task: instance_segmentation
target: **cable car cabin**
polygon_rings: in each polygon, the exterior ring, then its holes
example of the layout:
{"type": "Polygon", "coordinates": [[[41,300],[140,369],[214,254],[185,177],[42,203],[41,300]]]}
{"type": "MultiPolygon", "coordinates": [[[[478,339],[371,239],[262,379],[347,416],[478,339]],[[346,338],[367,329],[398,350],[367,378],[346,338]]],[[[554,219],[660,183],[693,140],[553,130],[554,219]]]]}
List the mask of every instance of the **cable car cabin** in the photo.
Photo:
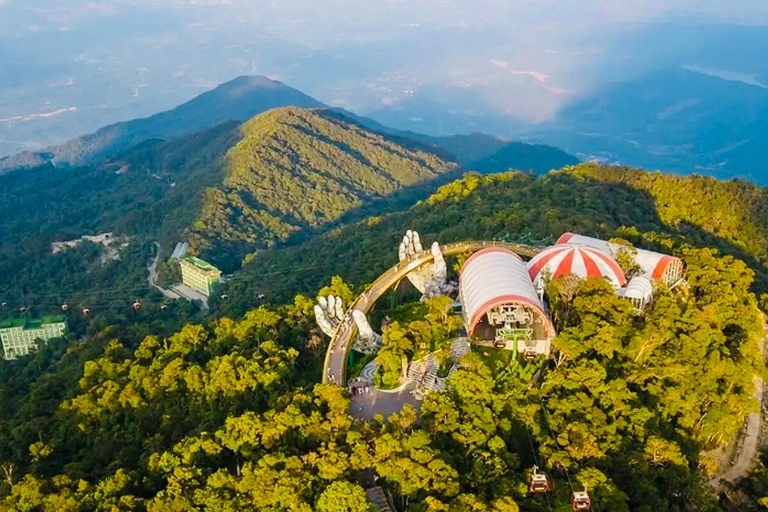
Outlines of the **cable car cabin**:
{"type": "Polygon", "coordinates": [[[540,354],[534,350],[530,349],[526,349],[523,354],[524,361],[529,362],[535,361],[539,356],[540,354]]]}
{"type": "Polygon", "coordinates": [[[61,305],[61,307],[62,311],[66,311],[65,312],[69,310],[69,308],[68,304],[65,303],[61,305]]]}
{"type": "Polygon", "coordinates": [[[87,317],[88,316],[89,316],[91,312],[90,310],[91,309],[85,308],[83,309],[82,310],[82,314],[87,317]]]}
{"type": "Polygon", "coordinates": [[[572,502],[573,510],[591,510],[591,500],[587,491],[585,490],[583,491],[574,491],[572,497],[572,502]]]}
{"type": "Polygon", "coordinates": [[[532,473],[529,485],[529,490],[531,493],[538,494],[545,493],[549,491],[550,487],[547,476],[543,473],[538,473],[538,468],[534,465],[533,475],[532,473]]]}
{"type": "Polygon", "coordinates": [[[139,310],[141,306],[138,300],[132,304],[133,309],[135,310],[139,310]]]}

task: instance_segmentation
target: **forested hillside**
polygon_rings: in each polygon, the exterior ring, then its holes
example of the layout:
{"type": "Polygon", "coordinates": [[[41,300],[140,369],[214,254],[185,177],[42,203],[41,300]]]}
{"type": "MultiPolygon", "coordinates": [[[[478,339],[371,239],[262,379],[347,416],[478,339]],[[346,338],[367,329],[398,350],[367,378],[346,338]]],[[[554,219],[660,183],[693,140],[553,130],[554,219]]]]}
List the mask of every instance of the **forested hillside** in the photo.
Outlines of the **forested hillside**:
{"type": "Polygon", "coordinates": [[[765,190],[748,183],[695,176],[683,177],[610,166],[584,164],[538,177],[516,172],[487,176],[473,174],[441,188],[436,194],[407,211],[368,219],[339,229],[295,247],[263,253],[245,268],[243,278],[231,282],[231,295],[239,298],[223,306],[231,311],[248,309],[257,293],[266,293],[286,299],[294,293],[308,293],[318,289],[325,275],[340,275],[354,283],[370,282],[381,272],[395,263],[398,242],[406,229],[416,229],[428,240],[447,242],[474,239],[490,240],[497,239],[517,240],[526,235],[528,240],[554,239],[567,230],[605,237],[619,236],[650,248],[687,244],[710,247],[743,260],[757,273],[755,289],[759,294],[768,291],[768,197],[765,190]],[[279,286],[273,278],[260,278],[260,276],[280,275],[279,286]]]}
{"type": "Polygon", "coordinates": [[[554,169],[558,169],[571,165],[579,164],[579,159],[557,148],[545,145],[536,145],[519,142],[509,142],[497,151],[469,163],[466,167],[482,173],[495,173],[513,170],[529,171],[538,174],[544,174],[554,169]]]}
{"type": "Polygon", "coordinates": [[[317,229],[346,215],[354,218],[404,207],[428,195],[441,182],[434,179],[450,180],[459,170],[456,164],[443,160],[413,143],[407,148],[382,135],[370,132],[335,113],[294,109],[274,110],[241,125],[234,121],[175,140],[149,140],[99,165],[59,170],[48,166],[0,175],[0,215],[3,219],[3,243],[0,249],[1,301],[18,305],[49,307],[75,295],[82,300],[90,289],[127,289],[137,298],[150,292],[145,285],[146,263],[151,253],[151,242],[159,241],[166,256],[177,241],[191,239],[195,249],[229,272],[238,268],[244,255],[285,241],[306,229],[317,229]],[[50,243],[111,231],[129,244],[120,261],[104,261],[102,252],[88,244],[52,256],[50,243]]]}
{"type": "MultiPolygon", "coordinates": [[[[73,327],[86,338],[55,341],[34,356],[0,364],[0,510],[209,510],[368,511],[363,490],[376,475],[401,512],[559,510],[567,508],[570,491],[586,484],[600,510],[656,512],[746,510],[764,495],[757,476],[748,505],[721,504],[707,483],[722,462],[717,453],[730,442],[746,414],[756,409],[752,376],[766,374],[757,342],[764,332],[752,289],[766,290],[765,193],[753,185],[694,177],[682,178],[589,164],[537,176],[516,172],[490,176],[468,174],[406,211],[372,217],[312,238],[293,247],[262,251],[227,286],[230,299],[201,324],[189,323],[170,336],[169,328],[191,320],[191,310],[142,310],[110,327],[91,319],[73,327]],[[411,408],[384,420],[356,424],[349,412],[349,399],[340,388],[319,384],[326,344],[314,321],[312,296],[333,293],[349,298],[354,292],[332,275],[340,275],[359,287],[396,260],[396,245],[406,227],[419,229],[425,240],[502,239],[542,240],[569,230],[608,237],[619,236],[639,245],[679,255],[685,261],[689,288],[657,291],[653,310],[638,317],[603,281],[555,281],[548,292],[559,333],[553,344],[558,353],[540,386],[531,385],[525,368],[501,368],[477,354],[466,357],[445,390],[425,398],[421,423],[411,408]],[[529,494],[526,485],[533,464],[544,465],[555,487],[547,499],[529,494]],[[273,305],[250,309],[258,293],[266,292],[273,305]]],[[[251,189],[247,179],[276,157],[264,140],[280,143],[288,162],[294,146],[320,163],[326,153],[364,175],[365,191],[390,191],[396,181],[412,179],[412,159],[391,160],[396,146],[363,131],[355,140],[330,138],[341,119],[289,109],[254,119],[238,136],[225,163],[216,187],[248,198],[249,206],[265,200],[262,173],[251,189]],[[335,150],[352,145],[366,149],[369,165],[335,150]],[[249,139],[260,128],[268,132],[249,139]]],[[[400,350],[412,350],[420,336],[447,336],[445,311],[423,320],[404,320],[384,328],[385,343],[400,332],[400,350]]],[[[394,295],[377,305],[379,317],[404,315],[394,295]]],[[[298,204],[274,202],[298,222],[312,222],[298,204]]],[[[339,167],[316,167],[328,191],[339,167]]],[[[113,164],[130,176],[138,164],[125,155],[113,164]]],[[[157,142],[142,149],[166,148],[155,157],[173,158],[172,146],[157,142]]],[[[336,188],[340,199],[354,198],[359,188],[336,188]]],[[[295,161],[301,185],[311,167],[295,161]]],[[[286,197],[315,194],[307,186],[286,197]]],[[[222,128],[220,141],[228,141],[233,132],[222,128]]]]}
{"type": "MultiPolygon", "coordinates": [[[[168,337],[112,328],[81,343],[55,344],[35,356],[11,363],[0,361],[0,471],[0,510],[62,511],[268,510],[273,511],[370,512],[363,487],[383,485],[400,512],[478,511],[501,512],[568,510],[571,491],[588,485],[596,510],[662,512],[722,510],[707,482],[717,463],[704,452],[726,445],[746,414],[758,407],[752,395],[752,375],[765,373],[756,342],[763,331],[753,295],[748,292],[752,273],[742,262],[717,257],[711,250],[686,247],[679,250],[688,267],[689,293],[682,295],[659,289],[653,311],[641,317],[604,282],[596,279],[579,282],[554,281],[549,296],[570,296],[553,304],[560,334],[554,341],[558,360],[549,362],[543,383],[534,386],[523,366],[498,367],[475,352],[464,357],[445,390],[427,395],[420,418],[410,405],[391,417],[364,422],[353,420],[348,395],[340,386],[318,384],[325,347],[312,317],[312,299],[298,295],[287,306],[255,308],[240,319],[219,318],[204,325],[190,324],[168,337]],[[549,474],[554,490],[544,497],[528,493],[527,482],[534,463],[549,474]]],[[[406,351],[422,336],[448,335],[446,311],[424,320],[384,329],[385,340],[398,328],[406,351]]],[[[351,296],[352,291],[337,280],[322,292],[351,296]]],[[[398,319],[404,312],[382,305],[383,313],[398,319]]]]}
{"type": "MultiPolygon", "coordinates": [[[[240,126],[242,139],[224,155],[226,175],[221,186],[206,190],[202,208],[191,236],[192,246],[210,259],[231,269],[249,252],[285,241],[297,232],[338,220],[345,214],[357,210],[375,211],[383,209],[381,201],[400,189],[431,181],[444,174],[457,170],[457,166],[417,147],[405,148],[384,136],[364,129],[360,126],[330,112],[287,108],[271,110],[240,126]]],[[[421,196],[428,194],[429,188],[421,188],[421,196]]]]}
{"type": "MultiPolygon", "coordinates": [[[[579,159],[558,148],[547,145],[504,140],[493,136],[481,133],[474,133],[440,137],[432,137],[412,132],[402,132],[379,126],[373,129],[398,136],[405,142],[412,140],[421,142],[433,147],[461,165],[465,169],[469,169],[484,173],[498,173],[513,169],[541,174],[570,165],[579,164],[579,159]]],[[[361,118],[361,122],[367,125],[368,120],[361,118]]]]}

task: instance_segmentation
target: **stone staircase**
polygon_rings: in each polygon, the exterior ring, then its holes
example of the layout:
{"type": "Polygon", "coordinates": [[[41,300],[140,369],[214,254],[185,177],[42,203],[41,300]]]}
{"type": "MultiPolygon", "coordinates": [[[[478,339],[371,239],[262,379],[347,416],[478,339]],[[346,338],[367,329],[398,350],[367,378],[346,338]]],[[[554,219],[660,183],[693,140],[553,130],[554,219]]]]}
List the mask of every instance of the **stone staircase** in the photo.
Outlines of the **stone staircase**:
{"type": "Polygon", "coordinates": [[[434,381],[436,377],[437,371],[439,367],[438,363],[432,355],[427,357],[426,365],[426,369],[422,381],[426,383],[434,381]]]}
{"type": "MultiPolygon", "coordinates": [[[[418,361],[414,361],[410,364],[407,375],[410,380],[416,383],[416,387],[413,392],[414,396],[420,399],[424,397],[429,391],[436,391],[444,389],[446,386],[447,378],[438,377],[439,364],[433,355],[429,354],[425,358],[418,361]]],[[[455,363],[471,350],[471,343],[465,338],[459,338],[452,342],[450,350],[450,359],[455,363]]],[[[458,369],[458,365],[454,364],[450,371],[449,376],[458,369]]]]}
{"type": "Polygon", "coordinates": [[[419,360],[420,361],[412,361],[409,366],[407,377],[409,380],[417,382],[421,380],[424,370],[423,365],[423,361],[419,360]]]}
{"type": "Polygon", "coordinates": [[[465,355],[471,350],[471,345],[469,341],[465,338],[460,338],[453,341],[451,346],[450,355],[451,359],[455,362],[457,362],[465,355]]]}

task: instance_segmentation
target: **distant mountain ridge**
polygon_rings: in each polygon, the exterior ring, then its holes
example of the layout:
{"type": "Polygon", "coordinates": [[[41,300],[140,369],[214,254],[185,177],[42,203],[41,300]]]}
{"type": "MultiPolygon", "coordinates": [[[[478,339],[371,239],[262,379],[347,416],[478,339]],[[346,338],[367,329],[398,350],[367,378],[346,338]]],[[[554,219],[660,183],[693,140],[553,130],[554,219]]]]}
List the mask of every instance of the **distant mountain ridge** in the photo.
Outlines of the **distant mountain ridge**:
{"type": "Polygon", "coordinates": [[[762,185],[768,184],[768,171],[765,166],[768,156],[768,89],[674,66],[631,81],[612,85],[594,96],[575,103],[564,110],[553,123],[539,130],[535,140],[551,143],[583,158],[672,172],[711,175],[722,179],[745,178],[762,185]]]}
{"type": "Polygon", "coordinates": [[[18,168],[35,167],[50,161],[55,164],[73,167],[92,164],[109,158],[124,150],[150,139],[167,139],[184,136],[200,130],[211,128],[226,121],[244,121],[260,113],[277,107],[294,106],[309,108],[322,107],[322,103],[307,95],[280,82],[261,76],[242,76],[219,86],[173,109],[144,118],[118,123],[104,127],[91,134],[83,135],[63,144],[47,148],[38,152],[27,152],[0,159],[0,172],[18,168]]]}
{"type": "Polygon", "coordinates": [[[539,173],[573,163],[573,158],[566,158],[561,150],[545,146],[513,142],[483,133],[437,137],[392,128],[340,108],[330,108],[314,98],[280,82],[261,76],[241,76],[223,84],[173,109],[144,118],[113,124],[58,145],[34,152],[25,152],[0,159],[0,174],[13,170],[34,168],[50,163],[57,167],[74,167],[99,164],[134,146],[153,139],[168,140],[211,128],[228,121],[244,121],[270,109],[291,106],[303,108],[325,108],[352,120],[370,130],[391,136],[402,145],[409,146],[415,142],[422,149],[428,148],[468,169],[477,164],[483,172],[502,172],[509,169],[528,170],[539,173]],[[536,160],[532,165],[530,156],[534,152],[536,160]]]}

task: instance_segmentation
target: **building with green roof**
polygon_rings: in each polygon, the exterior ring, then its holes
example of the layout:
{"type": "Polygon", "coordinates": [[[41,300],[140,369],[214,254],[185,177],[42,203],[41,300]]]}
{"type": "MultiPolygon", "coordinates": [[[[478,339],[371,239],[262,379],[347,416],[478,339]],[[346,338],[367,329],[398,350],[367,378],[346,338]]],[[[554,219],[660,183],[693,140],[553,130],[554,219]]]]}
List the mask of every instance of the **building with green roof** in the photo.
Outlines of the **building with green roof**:
{"type": "Polygon", "coordinates": [[[221,276],[221,271],[217,268],[209,263],[199,258],[189,255],[184,255],[180,260],[180,264],[183,284],[193,289],[198,291],[207,297],[211,295],[215,286],[219,283],[221,276]]]}
{"type": "Polygon", "coordinates": [[[10,360],[25,356],[38,349],[38,341],[46,342],[51,339],[64,336],[66,332],[66,323],[64,318],[59,316],[52,316],[39,319],[19,318],[0,321],[0,339],[5,360],[10,360]]]}

